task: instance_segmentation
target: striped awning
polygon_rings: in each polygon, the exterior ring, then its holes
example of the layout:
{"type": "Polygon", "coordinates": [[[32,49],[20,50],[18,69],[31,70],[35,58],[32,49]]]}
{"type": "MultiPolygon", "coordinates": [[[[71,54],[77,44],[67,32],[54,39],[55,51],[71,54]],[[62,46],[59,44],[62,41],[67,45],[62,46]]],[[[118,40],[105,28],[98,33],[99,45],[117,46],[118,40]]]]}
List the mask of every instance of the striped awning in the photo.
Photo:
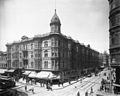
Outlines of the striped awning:
{"type": "Polygon", "coordinates": [[[26,71],[22,74],[27,75],[28,75],[32,72],[30,71],[26,71]]]}
{"type": "Polygon", "coordinates": [[[0,73],[2,74],[6,72],[4,71],[7,71],[7,69],[0,69],[0,73]]]}
{"type": "Polygon", "coordinates": [[[56,75],[51,72],[46,71],[43,71],[39,72],[36,76],[36,78],[45,79],[56,79],[54,78],[59,79],[60,79],[60,75],[56,75]]]}
{"type": "Polygon", "coordinates": [[[28,77],[35,78],[36,78],[37,73],[34,71],[32,71],[29,75],[28,77]]]}
{"type": "Polygon", "coordinates": [[[14,72],[14,69],[9,69],[11,70],[7,70],[4,72],[14,72]]]}

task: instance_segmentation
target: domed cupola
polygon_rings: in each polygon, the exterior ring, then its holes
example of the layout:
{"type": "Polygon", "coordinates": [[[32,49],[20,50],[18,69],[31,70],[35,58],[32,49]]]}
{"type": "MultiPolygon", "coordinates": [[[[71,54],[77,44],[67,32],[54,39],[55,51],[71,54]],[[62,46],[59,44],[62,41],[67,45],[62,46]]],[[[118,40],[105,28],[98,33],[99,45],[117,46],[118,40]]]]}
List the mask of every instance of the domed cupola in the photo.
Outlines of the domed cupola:
{"type": "Polygon", "coordinates": [[[56,10],[55,8],[55,13],[51,20],[50,25],[51,29],[51,33],[60,33],[61,22],[60,21],[59,17],[57,15],[56,10]]]}

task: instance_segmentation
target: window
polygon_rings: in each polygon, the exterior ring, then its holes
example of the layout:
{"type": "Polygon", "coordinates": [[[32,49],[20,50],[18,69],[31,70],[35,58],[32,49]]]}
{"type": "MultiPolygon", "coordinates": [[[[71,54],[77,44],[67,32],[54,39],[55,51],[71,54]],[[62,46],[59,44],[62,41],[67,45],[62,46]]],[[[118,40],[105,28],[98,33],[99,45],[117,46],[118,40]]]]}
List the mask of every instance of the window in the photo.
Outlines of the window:
{"type": "Polygon", "coordinates": [[[58,49],[52,49],[52,57],[57,57],[58,55],[58,49]]]}
{"type": "Polygon", "coordinates": [[[56,59],[55,63],[55,67],[59,66],[58,65],[58,61],[56,59]]]}
{"type": "Polygon", "coordinates": [[[48,61],[44,61],[44,68],[48,68],[48,61]]]}
{"type": "Polygon", "coordinates": [[[33,68],[33,62],[31,62],[31,68],[33,68]]]}
{"type": "Polygon", "coordinates": [[[31,58],[33,58],[33,52],[31,52],[31,58]]]}
{"type": "Polygon", "coordinates": [[[55,40],[55,46],[57,46],[57,40],[55,40]]]}
{"type": "Polygon", "coordinates": [[[39,52],[38,57],[41,57],[41,54],[39,52]]]}
{"type": "Polygon", "coordinates": [[[51,32],[54,32],[55,26],[51,26],[51,32]]]}
{"type": "Polygon", "coordinates": [[[54,67],[54,60],[52,60],[52,70],[54,67]]]}
{"type": "Polygon", "coordinates": [[[71,47],[71,44],[68,44],[68,48],[70,51],[71,47]]]}
{"type": "Polygon", "coordinates": [[[34,44],[35,48],[38,48],[38,41],[35,41],[34,44]]]}
{"type": "Polygon", "coordinates": [[[46,49],[44,52],[44,57],[48,57],[48,51],[46,49]]]}
{"type": "Polygon", "coordinates": [[[44,43],[44,47],[48,47],[48,41],[45,41],[44,43]]]}
{"type": "Polygon", "coordinates": [[[51,42],[51,46],[54,46],[54,38],[52,38],[51,42]]]}
{"type": "Polygon", "coordinates": [[[25,50],[25,45],[23,45],[23,50],[25,50]]]}
{"type": "Polygon", "coordinates": [[[78,45],[76,48],[76,49],[78,53],[78,45]]]}
{"type": "Polygon", "coordinates": [[[64,60],[63,62],[63,69],[64,67],[64,60]]]}
{"type": "Polygon", "coordinates": [[[54,52],[52,52],[52,57],[54,57],[54,52]]]}
{"type": "Polygon", "coordinates": [[[31,42],[31,49],[33,49],[33,44],[31,42]]]}
{"type": "Polygon", "coordinates": [[[12,51],[14,51],[14,48],[12,48],[12,51]]]}
{"type": "Polygon", "coordinates": [[[38,57],[38,54],[35,54],[35,57],[38,57]]]}
{"type": "Polygon", "coordinates": [[[22,49],[20,44],[19,47],[20,52],[22,49]]]}
{"type": "Polygon", "coordinates": [[[111,39],[112,44],[116,43],[115,42],[114,38],[111,39]]]}
{"type": "Polygon", "coordinates": [[[13,52],[12,56],[13,60],[15,58],[14,54],[13,52]]]}
{"type": "Polygon", "coordinates": [[[22,62],[20,62],[20,67],[22,67],[22,62]]]}
{"type": "Polygon", "coordinates": [[[20,53],[20,58],[22,58],[22,53],[20,53]]]}
{"type": "Polygon", "coordinates": [[[57,57],[57,53],[55,53],[55,57],[57,57]]]}

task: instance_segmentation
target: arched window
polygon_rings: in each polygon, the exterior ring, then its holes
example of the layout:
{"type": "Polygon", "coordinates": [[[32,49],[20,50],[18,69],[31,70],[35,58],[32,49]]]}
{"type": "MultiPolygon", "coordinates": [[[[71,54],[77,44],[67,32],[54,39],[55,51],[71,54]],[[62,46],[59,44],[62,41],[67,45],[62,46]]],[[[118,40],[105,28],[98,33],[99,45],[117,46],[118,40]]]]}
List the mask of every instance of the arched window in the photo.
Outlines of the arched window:
{"type": "Polygon", "coordinates": [[[55,39],[53,37],[51,40],[51,46],[54,46],[55,39]]]}
{"type": "Polygon", "coordinates": [[[48,50],[45,50],[44,53],[44,57],[48,57],[48,50]]]}
{"type": "Polygon", "coordinates": [[[31,68],[33,68],[33,62],[31,62],[31,68]]]}
{"type": "Polygon", "coordinates": [[[48,41],[45,41],[44,43],[44,47],[48,47],[48,41]]]}
{"type": "Polygon", "coordinates": [[[44,68],[48,68],[48,61],[44,61],[44,68]]]}

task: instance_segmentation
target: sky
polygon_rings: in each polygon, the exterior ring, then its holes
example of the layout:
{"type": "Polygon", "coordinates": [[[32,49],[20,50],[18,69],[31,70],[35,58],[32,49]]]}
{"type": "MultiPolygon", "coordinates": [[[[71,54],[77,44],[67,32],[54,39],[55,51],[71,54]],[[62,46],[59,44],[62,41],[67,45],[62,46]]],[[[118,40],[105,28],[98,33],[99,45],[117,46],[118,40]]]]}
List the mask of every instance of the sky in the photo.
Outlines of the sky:
{"type": "Polygon", "coordinates": [[[90,44],[91,48],[92,48],[102,53],[106,50],[107,51],[109,52],[109,18],[108,20],[109,12],[109,5],[108,0],[55,0],[5,0],[0,0],[0,51],[6,51],[6,44],[11,42],[20,40],[23,35],[30,37],[30,38],[35,36],[33,35],[48,33],[50,32],[50,21],[52,17],[54,14],[54,10],[56,7],[57,13],[58,17],[59,16],[61,23],[61,33],[67,36],[71,36],[74,40],[78,40],[80,43],[84,43],[84,45],[86,45],[90,44]]]}

